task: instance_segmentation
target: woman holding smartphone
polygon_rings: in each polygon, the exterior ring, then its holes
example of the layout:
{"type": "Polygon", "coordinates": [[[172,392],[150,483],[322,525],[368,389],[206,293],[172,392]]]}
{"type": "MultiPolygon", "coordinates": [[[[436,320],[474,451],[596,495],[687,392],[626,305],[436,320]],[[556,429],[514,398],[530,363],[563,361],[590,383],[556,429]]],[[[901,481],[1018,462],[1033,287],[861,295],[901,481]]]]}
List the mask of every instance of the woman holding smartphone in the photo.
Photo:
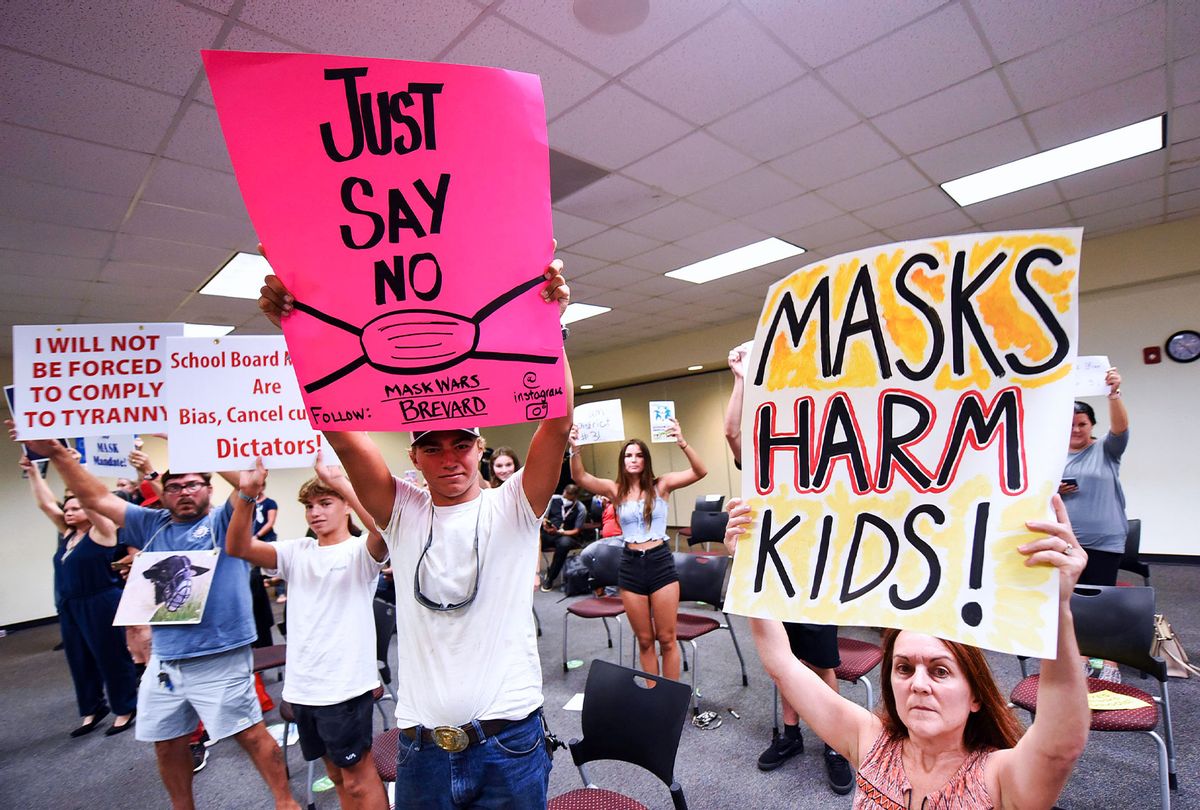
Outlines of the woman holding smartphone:
{"type": "Polygon", "coordinates": [[[680,673],[680,655],[676,640],[676,621],[679,599],[679,583],[672,556],[666,542],[667,498],[672,491],[693,484],[704,478],[707,472],[705,465],[683,437],[677,421],[671,420],[670,434],[689,461],[689,469],[656,477],[653,472],[649,449],[640,439],[628,439],[619,452],[617,481],[596,477],[585,470],[577,448],[578,431],[573,427],[570,438],[570,462],[573,482],[593,493],[609,498],[616,504],[616,515],[621,527],[624,546],[618,577],[624,609],[637,640],[642,671],[678,680],[680,673]],[[654,646],[657,639],[661,656],[661,665],[654,646]]]}

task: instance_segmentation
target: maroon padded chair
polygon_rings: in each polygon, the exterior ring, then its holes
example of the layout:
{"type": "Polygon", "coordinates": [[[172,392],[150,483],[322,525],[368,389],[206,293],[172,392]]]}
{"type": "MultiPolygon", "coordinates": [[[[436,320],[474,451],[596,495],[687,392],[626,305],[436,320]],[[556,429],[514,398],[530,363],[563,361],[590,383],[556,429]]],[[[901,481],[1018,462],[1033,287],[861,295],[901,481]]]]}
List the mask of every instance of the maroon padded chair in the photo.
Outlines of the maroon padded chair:
{"type": "MultiPolygon", "coordinates": [[[[563,671],[568,672],[568,618],[572,615],[586,619],[600,618],[603,622],[606,631],[609,649],[613,647],[611,635],[607,622],[610,617],[617,620],[619,638],[617,658],[619,663],[623,644],[623,624],[620,617],[625,613],[620,597],[608,596],[582,598],[567,605],[563,620],[563,671]]],[[[615,546],[598,546],[593,560],[592,579],[596,587],[613,586],[617,585],[619,565],[623,548],[615,546]]]]}
{"type": "Polygon", "coordinates": [[[835,670],[836,679],[853,684],[862,683],[866,693],[865,707],[869,710],[874,706],[873,688],[866,674],[880,664],[884,655],[880,646],[869,642],[839,636],[838,641],[840,664],[835,670]]]}
{"type": "Polygon", "coordinates": [[[737,639],[728,615],[723,612],[723,590],[727,568],[732,558],[725,555],[709,555],[675,552],[673,556],[679,578],[681,602],[701,602],[712,606],[716,615],[706,615],[683,612],[677,614],[676,637],[681,646],[686,642],[692,645],[691,676],[693,714],[699,712],[698,702],[700,695],[696,685],[699,666],[699,648],[696,642],[698,638],[719,629],[728,630],[741,667],[742,685],[747,687],[748,679],[744,662],[737,639]],[[725,618],[723,623],[717,616],[725,618]]]}

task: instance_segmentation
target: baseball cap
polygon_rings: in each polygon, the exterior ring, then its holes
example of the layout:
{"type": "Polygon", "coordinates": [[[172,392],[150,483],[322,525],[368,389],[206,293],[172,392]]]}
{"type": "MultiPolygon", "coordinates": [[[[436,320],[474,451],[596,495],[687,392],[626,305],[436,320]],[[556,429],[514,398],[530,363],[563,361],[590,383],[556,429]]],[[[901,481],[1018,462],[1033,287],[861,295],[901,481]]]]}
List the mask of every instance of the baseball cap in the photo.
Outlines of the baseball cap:
{"type": "MultiPolygon", "coordinates": [[[[411,444],[415,445],[421,441],[424,437],[433,433],[440,432],[437,430],[428,430],[424,431],[412,431],[412,437],[411,444]]],[[[468,427],[464,428],[449,429],[464,433],[477,438],[481,435],[480,431],[478,427],[468,427]]]]}

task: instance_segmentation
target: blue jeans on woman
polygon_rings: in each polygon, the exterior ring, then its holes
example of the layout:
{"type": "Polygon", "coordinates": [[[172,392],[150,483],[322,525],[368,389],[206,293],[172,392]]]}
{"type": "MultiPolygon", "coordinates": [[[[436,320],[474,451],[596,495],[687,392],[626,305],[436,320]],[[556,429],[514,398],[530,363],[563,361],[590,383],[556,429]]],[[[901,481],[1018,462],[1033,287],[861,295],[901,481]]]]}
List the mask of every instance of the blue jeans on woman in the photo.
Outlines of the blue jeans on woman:
{"type": "Polygon", "coordinates": [[[552,758],[546,749],[540,709],[525,719],[511,724],[494,736],[487,737],[459,752],[447,752],[433,743],[421,743],[423,727],[418,727],[415,741],[403,733],[399,736],[395,807],[444,808],[448,810],[463,808],[513,808],[517,810],[545,810],[552,758]]]}

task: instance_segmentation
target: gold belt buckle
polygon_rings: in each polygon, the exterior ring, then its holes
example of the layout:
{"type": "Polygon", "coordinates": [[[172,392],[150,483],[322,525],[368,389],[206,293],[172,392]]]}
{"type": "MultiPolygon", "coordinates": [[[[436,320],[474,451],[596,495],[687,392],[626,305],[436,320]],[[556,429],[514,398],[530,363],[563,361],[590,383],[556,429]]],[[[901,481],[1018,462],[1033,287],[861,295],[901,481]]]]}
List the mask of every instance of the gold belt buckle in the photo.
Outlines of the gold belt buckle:
{"type": "Polygon", "coordinates": [[[454,726],[438,726],[433,729],[432,733],[435,744],[439,747],[449,752],[459,752],[467,748],[470,741],[468,735],[462,728],[454,726]]]}

